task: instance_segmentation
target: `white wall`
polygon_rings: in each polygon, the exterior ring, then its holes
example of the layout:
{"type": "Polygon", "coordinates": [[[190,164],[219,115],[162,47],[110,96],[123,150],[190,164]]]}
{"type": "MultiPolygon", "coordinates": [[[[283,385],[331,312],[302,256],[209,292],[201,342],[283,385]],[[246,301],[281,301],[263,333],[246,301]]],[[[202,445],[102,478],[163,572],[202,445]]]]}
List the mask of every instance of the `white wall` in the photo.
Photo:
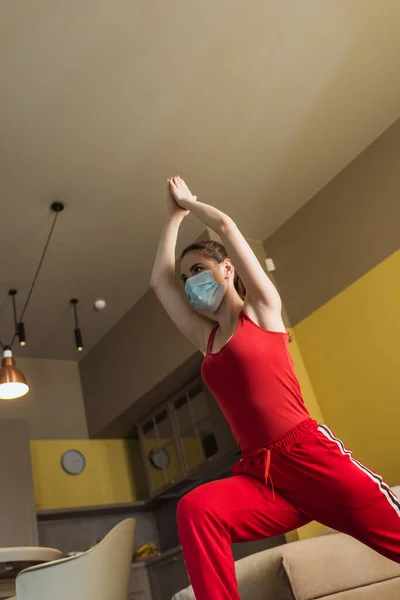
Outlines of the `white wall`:
{"type": "Polygon", "coordinates": [[[14,400],[0,400],[0,418],[26,418],[28,422],[31,439],[84,439],[88,437],[87,425],[80,379],[78,363],[73,361],[68,361],[26,358],[16,358],[16,365],[24,373],[30,387],[29,393],[24,397],[14,400]]]}

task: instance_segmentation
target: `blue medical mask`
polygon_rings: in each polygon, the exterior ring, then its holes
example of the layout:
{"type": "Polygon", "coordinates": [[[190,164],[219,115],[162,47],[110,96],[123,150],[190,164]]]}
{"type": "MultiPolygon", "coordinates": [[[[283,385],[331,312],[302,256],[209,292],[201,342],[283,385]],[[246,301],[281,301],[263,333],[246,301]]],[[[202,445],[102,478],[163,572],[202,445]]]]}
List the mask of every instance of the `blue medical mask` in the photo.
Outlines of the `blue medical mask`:
{"type": "Polygon", "coordinates": [[[185,291],[190,302],[194,308],[205,311],[214,312],[219,308],[225,291],[225,285],[216,281],[213,276],[213,271],[217,269],[220,265],[218,265],[212,270],[207,270],[202,272],[187,279],[185,286],[185,291]]]}

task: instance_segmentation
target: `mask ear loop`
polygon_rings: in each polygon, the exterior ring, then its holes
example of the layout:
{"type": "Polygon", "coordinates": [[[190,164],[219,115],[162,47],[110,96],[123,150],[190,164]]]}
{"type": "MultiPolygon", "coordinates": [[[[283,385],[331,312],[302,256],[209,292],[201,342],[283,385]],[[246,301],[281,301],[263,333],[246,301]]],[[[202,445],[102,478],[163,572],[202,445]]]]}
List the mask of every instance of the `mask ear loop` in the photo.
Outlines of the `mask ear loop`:
{"type": "Polygon", "coordinates": [[[224,261],[221,261],[215,268],[211,270],[212,274],[220,265],[221,267],[221,263],[222,265],[224,261]]]}
{"type": "MultiPolygon", "coordinates": [[[[213,274],[216,269],[223,264],[225,259],[219,263],[214,269],[210,270],[212,274],[213,274]]],[[[223,283],[220,285],[224,285],[225,287],[227,280],[226,276],[225,279],[223,283]]],[[[215,279],[213,275],[214,281],[215,279]]],[[[218,283],[220,283],[219,281],[218,283]]]]}
{"type": "MultiPolygon", "coordinates": [[[[225,259],[223,259],[214,269],[210,270],[212,274],[213,272],[214,274],[214,272],[217,268],[223,264],[225,259]]],[[[227,278],[225,276],[225,280],[223,284],[221,285],[225,285],[226,281],[227,278]]]]}

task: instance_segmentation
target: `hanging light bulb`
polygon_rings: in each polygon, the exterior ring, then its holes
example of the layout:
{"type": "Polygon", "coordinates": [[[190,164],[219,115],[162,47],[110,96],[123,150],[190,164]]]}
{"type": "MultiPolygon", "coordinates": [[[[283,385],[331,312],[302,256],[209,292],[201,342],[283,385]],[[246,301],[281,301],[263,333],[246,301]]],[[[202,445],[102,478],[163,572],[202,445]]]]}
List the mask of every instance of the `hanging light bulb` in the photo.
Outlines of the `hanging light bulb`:
{"type": "Polygon", "coordinates": [[[10,400],[24,396],[29,391],[29,387],[23,374],[15,365],[15,361],[12,356],[12,352],[10,346],[5,346],[3,353],[2,366],[0,370],[0,399],[10,400]]]}
{"type": "Polygon", "coordinates": [[[19,322],[18,324],[17,322],[17,334],[19,341],[19,345],[23,348],[26,344],[25,327],[23,322],[19,322]]]}
{"type": "Polygon", "coordinates": [[[74,331],[75,341],[76,347],[79,352],[83,351],[83,344],[81,331],[79,328],[75,328],[74,331]]]}
{"type": "Polygon", "coordinates": [[[72,305],[74,310],[75,324],[74,334],[75,340],[76,349],[80,352],[83,351],[83,343],[81,331],[79,327],[77,312],[77,308],[76,307],[78,303],[78,299],[73,299],[69,300],[72,305]]]}

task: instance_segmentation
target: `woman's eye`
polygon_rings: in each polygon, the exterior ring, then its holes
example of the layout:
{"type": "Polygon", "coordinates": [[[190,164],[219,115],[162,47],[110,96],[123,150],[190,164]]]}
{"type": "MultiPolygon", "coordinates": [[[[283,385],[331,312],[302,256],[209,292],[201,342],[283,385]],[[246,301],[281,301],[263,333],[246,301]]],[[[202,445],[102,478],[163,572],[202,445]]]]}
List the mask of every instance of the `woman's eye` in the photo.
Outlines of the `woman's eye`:
{"type": "Polygon", "coordinates": [[[195,275],[196,274],[202,271],[202,267],[196,267],[194,271],[195,275]]]}

